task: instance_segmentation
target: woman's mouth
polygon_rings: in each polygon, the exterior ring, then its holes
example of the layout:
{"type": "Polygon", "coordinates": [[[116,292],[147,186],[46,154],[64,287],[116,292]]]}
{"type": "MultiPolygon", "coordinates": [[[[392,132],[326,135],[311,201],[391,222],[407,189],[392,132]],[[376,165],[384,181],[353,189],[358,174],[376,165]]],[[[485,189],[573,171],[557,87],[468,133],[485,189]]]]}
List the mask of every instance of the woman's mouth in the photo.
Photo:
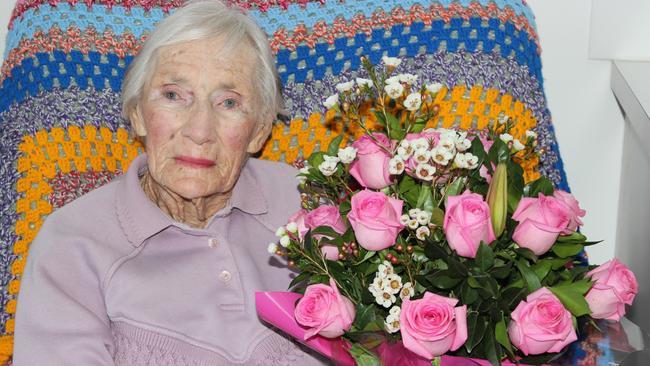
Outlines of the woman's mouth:
{"type": "Polygon", "coordinates": [[[214,160],[199,158],[188,156],[177,156],[173,159],[179,164],[196,168],[210,168],[217,164],[214,160]]]}

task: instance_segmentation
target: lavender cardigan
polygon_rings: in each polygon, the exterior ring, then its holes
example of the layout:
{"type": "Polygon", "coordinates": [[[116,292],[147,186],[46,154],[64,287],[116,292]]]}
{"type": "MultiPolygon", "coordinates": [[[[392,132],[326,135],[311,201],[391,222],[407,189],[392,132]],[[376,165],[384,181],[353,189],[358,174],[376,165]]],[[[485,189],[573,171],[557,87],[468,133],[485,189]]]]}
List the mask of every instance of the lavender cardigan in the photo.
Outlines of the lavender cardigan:
{"type": "Polygon", "coordinates": [[[172,220],[146,197],[139,184],[138,176],[146,167],[146,155],[135,160],[125,175],[58,210],[49,216],[31,247],[19,296],[15,328],[14,364],[18,366],[49,365],[229,365],[233,364],[262,365],[319,364],[323,363],[259,322],[255,312],[254,291],[285,290],[290,280],[289,271],[269,255],[266,249],[268,243],[276,240],[274,233],[299,206],[294,170],[286,165],[249,158],[235,187],[229,204],[215,215],[205,229],[194,229],[172,220]]]}

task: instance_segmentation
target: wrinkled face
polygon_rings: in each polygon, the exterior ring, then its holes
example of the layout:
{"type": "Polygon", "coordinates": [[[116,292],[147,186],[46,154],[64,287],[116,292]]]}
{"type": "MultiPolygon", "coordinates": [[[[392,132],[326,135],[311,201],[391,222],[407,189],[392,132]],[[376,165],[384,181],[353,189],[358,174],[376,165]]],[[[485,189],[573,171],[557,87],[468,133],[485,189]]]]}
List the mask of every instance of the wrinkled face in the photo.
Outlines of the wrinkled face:
{"type": "Polygon", "coordinates": [[[186,199],[195,199],[230,192],[248,155],[260,149],[270,130],[270,123],[259,122],[255,107],[260,104],[252,81],[256,64],[253,52],[245,47],[233,52],[219,52],[222,41],[218,38],[210,38],[164,47],[158,50],[157,64],[150,80],[145,86],[137,106],[129,115],[137,135],[146,137],[146,147],[149,173],[156,182],[186,199]]]}

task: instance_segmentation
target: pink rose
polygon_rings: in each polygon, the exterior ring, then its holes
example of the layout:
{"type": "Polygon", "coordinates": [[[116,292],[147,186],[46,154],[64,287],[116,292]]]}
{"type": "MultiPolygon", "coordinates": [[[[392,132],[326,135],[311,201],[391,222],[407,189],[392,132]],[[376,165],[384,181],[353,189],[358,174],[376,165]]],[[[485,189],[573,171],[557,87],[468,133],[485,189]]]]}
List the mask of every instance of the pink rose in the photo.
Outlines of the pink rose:
{"type": "Polygon", "coordinates": [[[400,222],[403,201],[389,197],[381,192],[374,192],[366,189],[355,194],[351,200],[351,210],[347,216],[354,231],[357,241],[364,249],[375,251],[381,250],[391,246],[395,243],[397,235],[405,227],[400,222]]]}
{"type": "Polygon", "coordinates": [[[592,312],[591,317],[601,319],[608,319],[618,321],[625,313],[625,304],[631,305],[638,291],[638,284],[635,276],[630,269],[615,258],[586,273],[586,277],[590,277],[595,282],[585,297],[592,312]]]}
{"type": "Polygon", "coordinates": [[[577,336],[574,328],[571,314],[551,291],[543,287],[527,296],[526,300],[520,302],[511,314],[511,321],[508,327],[509,337],[513,344],[526,355],[534,355],[549,352],[559,352],[567,345],[576,340],[577,336]]]}
{"type": "Polygon", "coordinates": [[[316,284],[308,286],[303,297],[299,301],[295,309],[294,314],[296,321],[303,327],[309,328],[305,333],[305,340],[317,334],[327,338],[335,338],[343,335],[345,331],[349,330],[354,319],[355,315],[355,308],[352,302],[347,298],[341,295],[334,280],[330,277],[330,286],[322,284],[316,284]]]}
{"type": "Polygon", "coordinates": [[[476,254],[481,241],[489,244],[496,239],[492,225],[489,207],[481,195],[466,190],[462,195],[448,197],[443,226],[449,246],[457,252],[460,256],[474,258],[476,254]]]}
{"type": "Polygon", "coordinates": [[[423,298],[418,300],[405,299],[402,306],[400,316],[400,330],[405,348],[425,358],[430,360],[449,351],[454,351],[464,344],[468,336],[466,313],[467,309],[466,305],[455,307],[459,300],[426,292],[423,298]]]}
{"type": "Polygon", "coordinates": [[[512,217],[515,220],[519,222],[513,234],[512,239],[521,247],[527,248],[531,250],[537,255],[541,255],[547,252],[555,242],[560,234],[564,232],[570,222],[571,216],[570,208],[563,202],[552,196],[544,196],[541,192],[537,198],[531,198],[525,197],[521,199],[512,217]]]}
{"type": "Polygon", "coordinates": [[[389,162],[392,157],[385,149],[391,149],[391,142],[386,135],[379,133],[373,133],[373,137],[383,146],[378,145],[370,136],[364,135],[351,145],[357,149],[357,159],[350,164],[350,174],[364,187],[375,189],[380,189],[386,187],[392,183],[389,172],[389,162]]]}
{"type": "MultiPolygon", "coordinates": [[[[337,207],[328,205],[322,205],[306,214],[304,221],[306,228],[313,229],[320,226],[326,226],[332,228],[336,233],[343,234],[346,230],[346,226],[341,216],[337,207]]],[[[337,246],[327,244],[320,247],[327,260],[337,260],[339,253],[337,246]]],[[[318,240],[324,235],[315,235],[314,238],[318,240]]]]}
{"type": "Polygon", "coordinates": [[[298,235],[300,239],[303,239],[305,234],[306,234],[309,229],[306,227],[305,222],[305,218],[308,212],[307,210],[301,209],[293,215],[288,219],[288,222],[292,222],[296,224],[298,229],[298,235]]]}
{"type": "Polygon", "coordinates": [[[576,231],[578,227],[584,225],[580,218],[585,216],[586,211],[580,208],[579,203],[573,195],[562,190],[555,190],[553,194],[554,197],[563,202],[569,207],[570,211],[570,220],[568,226],[562,234],[569,235],[576,231]]]}

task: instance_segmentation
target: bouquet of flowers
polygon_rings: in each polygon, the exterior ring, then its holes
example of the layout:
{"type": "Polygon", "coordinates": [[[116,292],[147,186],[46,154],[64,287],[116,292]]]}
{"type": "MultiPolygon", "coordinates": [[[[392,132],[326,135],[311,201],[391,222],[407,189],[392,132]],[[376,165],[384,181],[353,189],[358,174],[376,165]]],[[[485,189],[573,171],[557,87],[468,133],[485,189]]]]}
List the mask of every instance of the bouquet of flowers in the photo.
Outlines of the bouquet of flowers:
{"type": "Polygon", "coordinates": [[[294,328],[292,335],[302,341],[330,339],[359,365],[439,362],[442,354],[484,359],[496,366],[509,359],[515,362],[547,361],[577,339],[577,319],[605,318],[619,321],[638,290],[633,272],[615,259],[595,268],[586,266],[576,258],[586,246],[595,244],[578,232],[585,214],[572,194],[554,189],[552,182],[527,168],[526,162],[536,159],[536,133],[521,130],[505,115],[483,130],[430,129],[440,109],[435,102],[444,85],[419,83],[416,75],[395,73],[401,60],[384,56],[381,67],[362,60],[368,77],[336,85],[339,91],[324,102],[342,131],[323,151],[314,153],[307,159],[298,163],[303,207],[277,233],[280,242],[269,244],[269,253],[284,257],[299,273],[290,284],[297,297],[292,297],[289,323],[274,321],[273,312],[258,304],[261,317],[282,329],[294,328]],[[363,134],[346,147],[346,137],[356,130],[363,134]]]}

